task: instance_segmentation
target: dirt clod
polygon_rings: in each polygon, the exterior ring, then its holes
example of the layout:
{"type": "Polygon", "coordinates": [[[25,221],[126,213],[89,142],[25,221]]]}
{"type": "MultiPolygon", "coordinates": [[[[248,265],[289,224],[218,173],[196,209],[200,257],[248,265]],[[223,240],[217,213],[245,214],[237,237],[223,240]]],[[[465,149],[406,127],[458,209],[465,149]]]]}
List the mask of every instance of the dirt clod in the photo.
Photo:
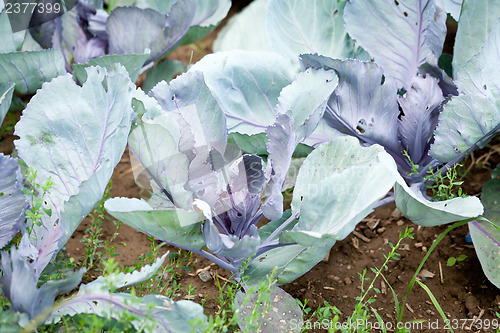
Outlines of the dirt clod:
{"type": "Polygon", "coordinates": [[[469,316],[474,315],[479,313],[479,302],[477,298],[474,295],[470,294],[466,296],[465,302],[465,306],[469,312],[468,315],[469,316]]]}
{"type": "Polygon", "coordinates": [[[402,218],[403,215],[396,207],[391,214],[391,218],[395,220],[398,220],[402,218]]]}

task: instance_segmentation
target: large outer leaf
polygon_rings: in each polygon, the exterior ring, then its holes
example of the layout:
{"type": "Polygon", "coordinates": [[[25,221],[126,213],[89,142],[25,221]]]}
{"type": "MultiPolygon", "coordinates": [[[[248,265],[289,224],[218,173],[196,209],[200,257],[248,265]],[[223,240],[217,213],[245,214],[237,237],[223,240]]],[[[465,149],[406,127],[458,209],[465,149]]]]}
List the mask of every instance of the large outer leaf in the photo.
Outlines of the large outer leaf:
{"type": "Polygon", "coordinates": [[[305,160],[297,177],[292,204],[292,211],[301,213],[300,218],[291,230],[283,233],[280,238],[280,243],[296,243],[271,250],[256,258],[243,273],[251,279],[249,283],[253,284],[277,267],[278,283],[286,283],[292,281],[306,272],[323,259],[325,254],[335,243],[337,239],[343,239],[361,219],[371,212],[373,207],[387,192],[393,185],[397,170],[394,162],[381,146],[361,147],[357,139],[349,137],[335,139],[329,143],[318,146],[305,160]]]}
{"type": "Polygon", "coordinates": [[[485,209],[484,217],[488,218],[490,222],[482,221],[469,222],[469,228],[474,246],[484,272],[488,279],[496,286],[500,289],[500,166],[498,166],[492,173],[492,178],[483,186],[482,191],[481,200],[485,209]]]}
{"type": "Polygon", "coordinates": [[[499,132],[500,118],[500,86],[497,81],[500,76],[500,20],[492,30],[485,44],[477,55],[467,62],[457,74],[456,83],[460,92],[459,96],[454,97],[444,106],[444,110],[439,117],[439,122],[435,132],[435,141],[431,147],[430,154],[441,162],[447,162],[465,155],[471,147],[477,144],[480,147],[484,146],[495,134],[499,132]]]}
{"type": "Polygon", "coordinates": [[[267,36],[266,25],[266,12],[268,0],[254,0],[240,12],[231,17],[226,24],[221,30],[214,41],[213,48],[214,52],[234,50],[236,49],[256,51],[271,51],[270,43],[267,36]]]}
{"type": "Polygon", "coordinates": [[[408,218],[418,225],[427,226],[435,226],[478,216],[483,213],[483,207],[480,201],[477,197],[459,197],[443,201],[431,201],[425,197],[418,184],[408,187],[403,179],[399,177],[394,189],[394,194],[395,202],[399,210],[408,218]]]}
{"type": "Polygon", "coordinates": [[[174,301],[162,295],[147,295],[139,298],[127,293],[115,293],[111,294],[97,293],[78,296],[64,303],[65,307],[60,309],[57,313],[59,315],[75,315],[79,313],[97,314],[102,317],[106,318],[110,316],[115,319],[130,318],[130,313],[134,314],[135,320],[129,321],[138,332],[167,333],[203,332],[202,327],[208,325],[201,306],[191,301],[184,300],[174,301]],[[192,323],[198,323],[194,326],[192,323]]]}
{"type": "Polygon", "coordinates": [[[198,320],[203,324],[206,320],[201,306],[190,301],[182,301],[174,302],[169,298],[158,295],[147,295],[140,298],[124,293],[111,293],[110,288],[116,289],[141,282],[150,279],[162,264],[166,256],[166,253],[152,265],[142,267],[140,271],[127,274],[121,273],[99,278],[88,284],[81,286],[78,294],[60,304],[49,319],[48,323],[59,321],[62,316],[67,315],[72,316],[82,313],[94,314],[104,317],[110,316],[116,319],[132,314],[136,317],[129,321],[138,331],[155,332],[185,332],[190,331],[201,332],[201,327],[191,327],[190,321],[198,320]]]}
{"type": "Polygon", "coordinates": [[[15,84],[11,82],[7,82],[0,84],[0,127],[10,107],[12,100],[15,84]]]}
{"type": "Polygon", "coordinates": [[[207,85],[225,114],[227,119],[227,127],[229,132],[236,132],[250,135],[264,132],[267,126],[272,125],[275,120],[274,108],[278,102],[278,98],[282,89],[293,81],[298,71],[298,67],[290,60],[275,53],[262,52],[229,51],[208,55],[191,67],[190,71],[202,71],[207,85]]]}
{"type": "MultiPolygon", "coordinates": [[[[130,134],[128,142],[130,150],[148,172],[160,184],[155,184],[166,190],[173,198],[175,205],[180,208],[189,209],[192,205],[192,193],[184,188],[188,178],[189,159],[186,155],[179,152],[178,146],[169,131],[160,125],[145,123],[133,130],[130,134]]],[[[172,118],[166,118],[172,120],[172,118]]]]}
{"type": "Polygon", "coordinates": [[[77,286],[80,282],[81,278],[85,271],[84,269],[70,274],[69,276],[61,280],[50,280],[39,288],[37,287],[38,279],[32,273],[26,258],[14,246],[9,250],[12,252],[2,251],[1,256],[1,269],[3,274],[0,277],[0,284],[4,293],[9,299],[12,305],[12,309],[16,311],[27,313],[31,319],[33,319],[53,304],[55,298],[58,294],[68,292],[77,286]]]}
{"type": "Polygon", "coordinates": [[[131,79],[134,83],[139,75],[144,64],[150,56],[150,52],[145,52],[147,53],[141,54],[108,55],[101,57],[89,60],[84,64],[73,64],[73,69],[76,76],[78,76],[80,82],[86,82],[86,73],[85,68],[93,66],[98,66],[111,70],[115,63],[118,63],[125,67],[130,76],[131,79]]]}
{"type": "Polygon", "coordinates": [[[147,49],[151,49],[151,55],[148,62],[155,60],[166,52],[176,44],[187,32],[195,15],[196,7],[196,0],[186,0],[175,3],[171,9],[169,15],[165,15],[151,9],[142,9],[135,7],[119,7],[112,11],[106,23],[109,36],[109,54],[142,54],[147,49]]]}
{"type": "Polygon", "coordinates": [[[441,53],[446,33],[446,13],[439,8],[435,7],[433,0],[384,0],[374,1],[352,0],[346,5],[344,19],[347,32],[367,51],[374,57],[376,63],[384,69],[384,74],[394,77],[398,81],[398,86],[407,89],[411,86],[412,79],[417,73],[419,67],[426,62],[436,63],[441,53]]]}
{"type": "Polygon", "coordinates": [[[248,285],[258,285],[272,273],[276,267],[277,278],[277,284],[284,284],[294,280],[306,273],[322,260],[335,243],[336,241],[329,238],[317,240],[314,246],[304,246],[299,244],[283,246],[270,250],[259,256],[257,256],[243,273],[243,279],[248,278],[248,285]]]}
{"type": "Polygon", "coordinates": [[[180,114],[185,121],[189,124],[189,128],[195,141],[194,149],[205,146],[211,147],[216,144],[218,146],[227,142],[227,133],[225,116],[221,108],[205,83],[204,76],[201,72],[188,72],[170,82],[171,83],[162,82],[157,85],[151,90],[150,95],[156,99],[164,110],[180,114]]]}
{"type": "Polygon", "coordinates": [[[142,266],[139,270],[135,270],[130,273],[114,273],[107,276],[101,276],[89,283],[81,286],[79,289],[79,294],[87,294],[103,292],[109,292],[110,286],[115,290],[129,286],[151,279],[160,268],[164,262],[168,254],[168,252],[162,256],[157,258],[153,264],[142,266]]]}
{"type": "Polygon", "coordinates": [[[399,110],[396,97],[397,89],[395,82],[388,77],[383,81],[382,69],[375,64],[356,60],[340,60],[314,55],[301,55],[301,63],[305,67],[333,69],[338,73],[339,83],[329,102],[325,115],[325,120],[330,126],[343,133],[356,136],[361,140],[370,144],[377,143],[383,146],[394,155],[399,154],[399,143],[397,129],[399,110]]]}
{"type": "Polygon", "coordinates": [[[308,1],[288,0],[269,0],[266,19],[268,38],[272,49],[291,58],[295,58],[299,53],[315,53],[336,58],[354,58],[354,43],[350,38],[344,28],[343,14],[346,0],[332,1],[312,0],[308,1]]]}
{"type": "MultiPolygon", "coordinates": [[[[19,49],[22,44],[27,31],[22,31],[14,33],[12,31],[11,25],[9,19],[8,14],[0,8],[0,53],[14,52],[19,49]]],[[[0,3],[3,7],[3,2],[0,3]]]]}
{"type": "Polygon", "coordinates": [[[481,47],[485,42],[500,16],[500,2],[496,0],[466,0],[463,4],[458,27],[455,39],[455,43],[452,62],[453,66],[454,78],[457,74],[463,65],[477,53],[479,52],[481,47]]]}
{"type": "Polygon", "coordinates": [[[29,206],[22,191],[22,179],[19,167],[16,160],[0,153],[0,249],[7,245],[18,231],[20,230],[23,224],[25,215],[25,209],[29,206]]]}
{"type": "Polygon", "coordinates": [[[325,111],[327,103],[337,85],[338,79],[334,71],[308,68],[298,76],[294,82],[282,90],[276,110],[279,115],[275,123],[265,131],[270,140],[266,145],[273,170],[270,192],[268,198],[261,208],[268,219],[274,220],[281,217],[283,210],[283,198],[281,192],[291,161],[292,156],[298,144],[312,133],[316,128],[325,111]]]}
{"type": "Polygon", "coordinates": [[[197,0],[196,11],[190,27],[186,34],[179,43],[181,45],[185,45],[190,44],[204,37],[216,27],[228,13],[231,6],[231,0],[197,0]]]}
{"type": "Polygon", "coordinates": [[[109,214],[137,230],[163,241],[181,246],[198,249],[202,249],[205,245],[201,232],[200,222],[204,219],[203,215],[195,212],[189,212],[181,210],[154,210],[147,202],[138,199],[118,198],[113,198],[106,201],[105,207],[109,214]]]}
{"type": "Polygon", "coordinates": [[[100,199],[116,165],[120,159],[124,151],[133,113],[131,102],[134,87],[123,67],[117,67],[116,71],[109,73],[104,69],[97,67],[86,68],[88,79],[81,87],[77,86],[69,74],[59,77],[44,85],[43,89],[32,98],[16,127],[15,133],[21,139],[14,141],[20,157],[31,167],[37,170],[37,182],[44,183],[50,176],[54,184],[44,198],[47,202],[48,207],[52,209],[52,223],[60,219],[59,223],[63,226],[64,234],[58,244],[64,244],[84,217],[91,211],[96,202],[100,199]]]}
{"type": "Polygon", "coordinates": [[[262,293],[254,292],[249,295],[240,290],[235,296],[234,305],[239,308],[238,317],[238,324],[241,330],[250,330],[254,328],[248,325],[254,311],[258,314],[258,323],[262,325],[260,327],[260,332],[264,333],[287,332],[300,332],[303,324],[303,313],[297,302],[297,300],[280,288],[272,284],[267,294],[263,295],[262,293]],[[262,304],[263,297],[269,297],[266,305],[262,304]],[[262,313],[266,306],[268,306],[267,313],[262,313]]]}
{"type": "Polygon", "coordinates": [[[325,236],[338,240],[344,239],[354,228],[358,222],[372,211],[374,206],[394,185],[396,169],[396,164],[380,145],[362,148],[356,138],[350,137],[336,138],[330,143],[320,145],[308,156],[301,167],[296,181],[292,203],[292,213],[300,212],[299,223],[295,225],[291,232],[284,233],[288,239],[293,239],[297,242],[303,242],[299,239],[305,234],[317,238],[325,236]],[[301,234],[296,239],[294,233],[301,234]]]}
{"type": "Polygon", "coordinates": [[[41,88],[43,83],[49,81],[53,78],[66,73],[64,60],[59,50],[45,50],[36,52],[17,52],[0,54],[0,82],[5,82],[10,81],[16,83],[15,91],[21,94],[28,94],[35,93],[37,89],[41,88]]]}

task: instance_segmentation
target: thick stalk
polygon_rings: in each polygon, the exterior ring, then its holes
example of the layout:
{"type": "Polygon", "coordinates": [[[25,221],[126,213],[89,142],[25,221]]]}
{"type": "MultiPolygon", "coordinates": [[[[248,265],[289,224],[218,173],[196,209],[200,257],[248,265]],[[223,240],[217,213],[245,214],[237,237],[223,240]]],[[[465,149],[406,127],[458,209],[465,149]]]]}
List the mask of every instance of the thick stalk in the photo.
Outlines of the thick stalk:
{"type": "Polygon", "coordinates": [[[300,212],[296,212],[298,213],[293,214],[284,222],[269,235],[267,239],[260,245],[260,248],[262,248],[266,246],[281,232],[292,222],[300,215],[300,212]]]}

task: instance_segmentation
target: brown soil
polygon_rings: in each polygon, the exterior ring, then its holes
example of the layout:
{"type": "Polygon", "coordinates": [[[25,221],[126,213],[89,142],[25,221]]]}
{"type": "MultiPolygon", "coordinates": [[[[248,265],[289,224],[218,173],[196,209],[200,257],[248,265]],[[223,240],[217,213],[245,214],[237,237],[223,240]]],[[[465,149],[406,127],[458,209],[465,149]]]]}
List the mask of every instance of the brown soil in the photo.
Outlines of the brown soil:
{"type": "MultiPolygon", "coordinates": [[[[355,230],[362,236],[351,235],[333,247],[328,258],[321,262],[308,273],[282,288],[303,302],[307,300],[307,306],[314,310],[326,302],[337,307],[342,312],[340,323],[353,311],[357,297],[361,295],[359,273],[367,269],[367,277],[373,277],[370,267],[381,267],[385,256],[390,250],[388,242],[397,243],[399,233],[407,226],[415,227],[415,240],[406,239],[400,251],[401,260],[390,263],[389,268],[384,274],[401,303],[411,278],[427,250],[446,226],[428,228],[418,227],[399,215],[393,203],[378,209],[361,222],[355,230]]],[[[465,241],[468,227],[464,226],[451,232],[434,251],[424,266],[428,276],[419,278],[431,291],[449,319],[458,321],[459,328],[454,332],[480,332],[491,331],[469,328],[471,322],[464,319],[496,319],[495,311],[500,312],[500,291],[488,281],[483,273],[472,244],[465,241]],[[448,267],[446,263],[449,257],[457,257],[463,253],[468,257],[460,267],[448,267]]],[[[444,332],[443,321],[424,290],[416,284],[408,298],[403,321],[408,322],[413,319],[423,320],[423,329],[412,329],[412,332],[444,332]]],[[[219,305],[214,298],[220,295],[214,279],[203,283],[193,272],[212,264],[207,259],[194,255],[193,271],[179,274],[179,281],[184,289],[180,291],[179,299],[186,297],[187,286],[192,285],[197,291],[194,298],[188,297],[199,304],[205,299],[205,313],[213,316],[219,305]]],[[[150,242],[146,236],[123,224],[114,242],[117,262],[125,266],[131,266],[150,250],[150,242]]],[[[129,157],[126,152],[113,173],[111,197],[141,197],[140,188],[136,186],[130,167],[129,157]]],[[[490,176],[490,171],[500,160],[500,153],[489,155],[489,168],[480,168],[478,162],[471,168],[464,184],[465,192],[476,196],[490,176]]],[[[394,298],[387,284],[383,286],[380,279],[375,284],[383,293],[372,293],[375,301],[371,306],[377,310],[385,322],[392,322],[395,317],[394,298]]],[[[211,51],[211,44],[218,29],[194,46],[187,46],[175,51],[169,56],[188,63],[193,51],[193,63],[211,51]]],[[[81,242],[90,221],[86,218],[65,246],[69,255],[78,260],[84,255],[85,245],[81,242]]],[[[102,239],[107,239],[115,233],[115,224],[105,219],[102,225],[102,239]]],[[[1,140],[0,151],[9,154],[12,149],[13,135],[5,135],[1,140]]],[[[213,277],[230,278],[228,272],[213,265],[209,271],[213,277]]],[[[485,156],[495,150],[487,149],[474,154],[484,164],[485,156]]],[[[161,249],[161,254],[168,250],[175,252],[176,248],[166,246],[161,249]]],[[[312,332],[326,332],[326,329],[317,329],[312,332]]]]}

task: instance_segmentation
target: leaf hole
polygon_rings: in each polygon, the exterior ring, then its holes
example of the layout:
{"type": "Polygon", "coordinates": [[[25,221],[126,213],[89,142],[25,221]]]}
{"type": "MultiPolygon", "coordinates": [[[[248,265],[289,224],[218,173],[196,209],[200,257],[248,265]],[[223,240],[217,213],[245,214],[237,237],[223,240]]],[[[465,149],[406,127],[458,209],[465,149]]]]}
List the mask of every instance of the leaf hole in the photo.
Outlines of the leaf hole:
{"type": "Polygon", "coordinates": [[[356,128],[359,132],[363,134],[364,132],[365,134],[366,128],[366,120],[364,119],[360,119],[358,122],[358,124],[356,128]]]}

